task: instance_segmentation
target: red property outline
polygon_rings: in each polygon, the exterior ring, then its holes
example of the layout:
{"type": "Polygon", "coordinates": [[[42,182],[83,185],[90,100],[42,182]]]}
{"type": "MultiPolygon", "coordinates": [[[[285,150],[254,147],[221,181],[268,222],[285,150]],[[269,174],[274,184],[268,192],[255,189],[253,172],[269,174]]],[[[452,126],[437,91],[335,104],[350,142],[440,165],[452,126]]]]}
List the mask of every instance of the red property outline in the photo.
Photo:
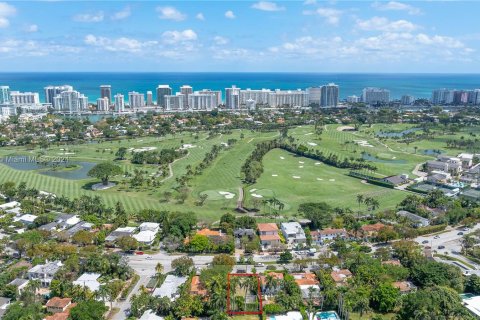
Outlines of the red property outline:
{"type": "Polygon", "coordinates": [[[261,291],[260,278],[258,274],[246,273],[228,273],[227,276],[227,314],[231,316],[234,315],[260,315],[263,313],[262,296],[261,291]],[[257,278],[258,290],[257,298],[259,299],[259,311],[236,311],[230,310],[230,277],[232,276],[245,277],[255,277],[257,278]]]}

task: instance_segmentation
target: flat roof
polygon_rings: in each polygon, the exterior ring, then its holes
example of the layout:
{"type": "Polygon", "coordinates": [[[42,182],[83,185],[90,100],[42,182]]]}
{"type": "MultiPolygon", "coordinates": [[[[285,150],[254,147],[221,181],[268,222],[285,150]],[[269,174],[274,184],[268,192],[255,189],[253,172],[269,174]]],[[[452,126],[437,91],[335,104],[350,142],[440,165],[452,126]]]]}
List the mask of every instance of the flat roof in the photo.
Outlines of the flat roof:
{"type": "Polygon", "coordinates": [[[174,298],[174,297],[177,293],[179,286],[186,282],[187,278],[188,277],[180,277],[172,275],[167,275],[161,287],[155,289],[152,295],[158,297],[167,297],[171,299],[173,302],[174,298]]]}

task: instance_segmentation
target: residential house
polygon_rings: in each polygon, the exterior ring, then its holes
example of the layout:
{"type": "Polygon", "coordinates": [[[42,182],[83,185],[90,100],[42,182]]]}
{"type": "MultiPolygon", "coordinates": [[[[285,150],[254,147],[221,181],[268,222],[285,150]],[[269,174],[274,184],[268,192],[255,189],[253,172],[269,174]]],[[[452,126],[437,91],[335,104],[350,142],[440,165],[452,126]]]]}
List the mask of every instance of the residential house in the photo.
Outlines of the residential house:
{"type": "Polygon", "coordinates": [[[38,216],[30,214],[25,214],[19,217],[15,217],[14,220],[14,221],[21,222],[21,223],[26,226],[31,225],[35,222],[34,221],[38,218],[38,216]]]}
{"type": "Polygon", "coordinates": [[[346,284],[348,279],[352,277],[352,273],[347,269],[342,269],[334,268],[331,273],[331,276],[337,286],[342,286],[346,284]]]}
{"type": "Polygon", "coordinates": [[[450,173],[437,170],[434,170],[430,172],[430,173],[427,177],[427,182],[431,182],[429,183],[440,185],[445,184],[451,181],[452,178],[450,173]]]}
{"type": "Polygon", "coordinates": [[[29,282],[30,281],[26,279],[16,278],[7,285],[15,286],[17,290],[17,294],[21,294],[21,292],[25,289],[29,282]]]}
{"type": "Polygon", "coordinates": [[[11,298],[1,297],[0,298],[0,320],[6,312],[6,310],[10,304],[11,298]]]}
{"type": "Polygon", "coordinates": [[[124,237],[132,236],[136,229],[135,227],[122,227],[118,228],[112,232],[106,237],[105,241],[111,243],[115,242],[118,239],[124,237]]]}
{"type": "Polygon", "coordinates": [[[192,277],[190,289],[190,295],[193,295],[206,296],[208,292],[201,281],[199,276],[196,275],[192,277]]]}
{"type": "Polygon", "coordinates": [[[369,238],[376,237],[379,231],[385,227],[385,225],[381,223],[374,223],[376,224],[371,224],[363,225],[361,228],[362,233],[365,238],[369,238]]]}
{"type": "Polygon", "coordinates": [[[299,244],[306,243],[306,236],[304,231],[301,226],[298,222],[285,222],[280,225],[282,226],[281,227],[282,233],[287,241],[290,245],[294,245],[299,244]]]}
{"type": "Polygon", "coordinates": [[[237,238],[247,237],[251,239],[255,236],[255,230],[253,229],[240,228],[234,230],[234,236],[237,238]]]}
{"type": "Polygon", "coordinates": [[[166,297],[173,301],[179,296],[178,292],[180,285],[181,285],[186,282],[187,278],[188,277],[180,277],[173,275],[167,275],[161,287],[155,289],[152,294],[155,297],[166,297]]]}
{"type": "Polygon", "coordinates": [[[279,247],[281,243],[281,239],[278,233],[278,228],[276,224],[274,223],[258,223],[257,226],[259,233],[262,248],[265,249],[269,249],[277,247],[279,247]]]}
{"type": "Polygon", "coordinates": [[[409,182],[409,178],[407,174],[401,174],[403,175],[399,175],[389,176],[382,179],[384,182],[392,184],[395,186],[399,186],[405,184],[409,182]]]}
{"type": "Polygon", "coordinates": [[[92,292],[97,292],[100,287],[101,284],[98,282],[98,278],[100,278],[102,274],[96,273],[83,273],[77,280],[73,281],[73,285],[78,285],[82,287],[87,288],[92,292]]]}
{"type": "Polygon", "coordinates": [[[279,292],[281,288],[281,282],[284,278],[284,277],[283,273],[279,272],[269,272],[262,275],[260,275],[260,280],[262,292],[263,293],[267,295],[273,295],[279,292]],[[270,281],[269,279],[271,279],[271,283],[270,281]]]}
{"type": "Polygon", "coordinates": [[[292,275],[294,278],[301,291],[303,299],[308,299],[312,293],[310,292],[313,291],[314,297],[318,298],[320,290],[320,284],[314,273],[293,273],[292,275]]]}
{"type": "Polygon", "coordinates": [[[46,303],[46,308],[48,312],[53,313],[61,313],[67,310],[68,307],[72,304],[72,300],[71,298],[67,298],[53,297],[46,303]]]}
{"type": "Polygon", "coordinates": [[[65,233],[65,234],[70,238],[78,232],[82,230],[85,231],[91,231],[94,225],[91,223],[83,221],[81,221],[72,227],[66,230],[65,233]]]}
{"type": "Polygon", "coordinates": [[[462,162],[459,158],[440,155],[439,157],[438,155],[437,160],[435,160],[427,161],[426,166],[428,172],[434,171],[435,170],[439,170],[445,172],[451,173],[452,175],[456,175],[460,173],[462,170],[462,162]]]}
{"type": "Polygon", "coordinates": [[[381,264],[384,265],[401,266],[401,262],[397,259],[394,259],[390,260],[382,261],[381,264]]]}
{"type": "Polygon", "coordinates": [[[17,208],[15,207],[20,207],[20,202],[14,201],[10,201],[12,202],[5,203],[0,205],[0,210],[5,210],[3,211],[10,209],[17,208]]]}
{"type": "Polygon", "coordinates": [[[409,281],[398,281],[391,284],[396,288],[398,288],[401,294],[405,294],[416,291],[417,287],[411,282],[409,281]]]}
{"type": "Polygon", "coordinates": [[[322,245],[327,241],[328,241],[341,238],[341,239],[345,239],[348,235],[345,229],[338,229],[326,228],[326,229],[314,231],[311,231],[312,241],[313,242],[318,245],[322,245]]]}
{"type": "Polygon", "coordinates": [[[462,153],[458,155],[457,158],[461,160],[462,163],[462,167],[467,169],[473,166],[473,160],[474,156],[475,155],[466,153],[462,153]]]}
{"type": "Polygon", "coordinates": [[[140,320],[164,320],[164,317],[158,316],[154,311],[150,310],[146,310],[143,314],[139,319],[140,320]]]}
{"type": "Polygon", "coordinates": [[[411,221],[415,228],[416,227],[425,227],[430,225],[430,223],[429,219],[424,218],[418,215],[412,213],[408,211],[402,210],[397,212],[397,216],[401,216],[406,218],[411,221]]]}
{"type": "Polygon", "coordinates": [[[44,264],[40,264],[35,266],[29,270],[28,269],[27,275],[30,280],[39,280],[42,287],[49,287],[53,278],[56,273],[63,265],[61,261],[57,261],[49,262],[48,261],[44,264]]]}
{"type": "Polygon", "coordinates": [[[461,182],[470,183],[476,183],[476,184],[480,183],[480,163],[473,166],[467,170],[463,171],[460,180],[461,182]]]}
{"type": "Polygon", "coordinates": [[[160,229],[160,225],[158,223],[148,222],[143,222],[139,227],[139,232],[132,236],[140,243],[146,245],[151,245],[154,241],[156,237],[156,236],[160,229]]]}

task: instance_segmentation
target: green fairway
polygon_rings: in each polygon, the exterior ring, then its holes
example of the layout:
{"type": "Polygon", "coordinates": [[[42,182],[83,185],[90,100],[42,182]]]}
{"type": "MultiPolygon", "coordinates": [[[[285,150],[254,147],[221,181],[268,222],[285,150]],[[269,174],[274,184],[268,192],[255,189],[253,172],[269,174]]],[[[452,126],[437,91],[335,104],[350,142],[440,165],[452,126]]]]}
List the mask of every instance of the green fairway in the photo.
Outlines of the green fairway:
{"type": "Polygon", "coordinates": [[[308,159],[294,155],[282,150],[274,149],[264,157],[264,172],[258,181],[246,190],[247,204],[255,199],[265,199],[274,196],[287,205],[285,209],[287,214],[293,213],[301,203],[325,201],[335,207],[350,208],[354,209],[358,206],[356,198],[357,193],[369,197],[373,197],[380,201],[380,209],[393,208],[408,194],[400,191],[362,183],[361,180],[347,176],[348,171],[330,166],[308,159]],[[251,194],[262,195],[264,198],[256,198],[251,194]]]}

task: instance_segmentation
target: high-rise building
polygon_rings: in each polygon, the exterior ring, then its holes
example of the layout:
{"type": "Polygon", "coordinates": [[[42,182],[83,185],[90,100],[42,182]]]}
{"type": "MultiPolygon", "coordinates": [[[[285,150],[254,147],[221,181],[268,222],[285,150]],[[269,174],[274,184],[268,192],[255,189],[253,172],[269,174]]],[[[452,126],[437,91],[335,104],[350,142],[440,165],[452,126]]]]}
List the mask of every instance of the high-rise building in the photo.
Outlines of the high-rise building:
{"type": "Polygon", "coordinates": [[[125,106],[124,95],[123,95],[119,93],[114,96],[114,101],[115,111],[120,113],[124,112],[125,108],[125,106]]]}
{"type": "Polygon", "coordinates": [[[360,101],[360,97],[359,97],[355,95],[351,95],[353,96],[348,96],[347,98],[347,102],[350,103],[359,103],[360,101]]]}
{"type": "Polygon", "coordinates": [[[442,88],[444,89],[438,89],[433,91],[432,94],[431,102],[434,104],[449,104],[453,103],[454,99],[454,94],[455,90],[453,90],[442,88]]]}
{"type": "Polygon", "coordinates": [[[321,101],[321,94],[322,88],[320,87],[309,87],[307,90],[309,97],[309,104],[315,104],[320,105],[321,101]]]}
{"type": "Polygon", "coordinates": [[[0,104],[9,104],[11,103],[10,90],[9,86],[0,86],[0,104]]]}
{"type": "Polygon", "coordinates": [[[40,102],[39,95],[38,93],[28,92],[10,91],[10,99],[12,104],[16,105],[35,104],[39,104],[40,102]]]}
{"type": "Polygon", "coordinates": [[[187,108],[184,104],[185,98],[186,97],[182,94],[177,92],[176,95],[168,95],[164,96],[165,100],[165,109],[168,111],[181,111],[187,108]]]}
{"type": "Polygon", "coordinates": [[[128,93],[128,100],[130,108],[134,109],[135,108],[140,108],[145,106],[144,94],[133,91],[128,93]]]}
{"type": "Polygon", "coordinates": [[[153,96],[152,91],[147,91],[147,100],[146,105],[148,106],[152,106],[153,104],[153,96]]]}
{"type": "Polygon", "coordinates": [[[188,108],[192,110],[207,110],[209,111],[217,107],[218,107],[217,100],[217,95],[213,93],[206,93],[194,92],[193,94],[189,94],[188,99],[188,108]]]}
{"type": "Polygon", "coordinates": [[[246,101],[246,108],[249,110],[255,110],[256,106],[256,104],[255,100],[251,99],[250,99],[246,101]]]}
{"type": "Polygon", "coordinates": [[[378,88],[370,87],[368,88],[363,89],[362,97],[362,101],[367,104],[382,104],[389,103],[390,101],[390,90],[378,88]]]}
{"type": "Polygon", "coordinates": [[[240,106],[239,96],[240,92],[240,88],[238,88],[234,85],[230,88],[225,88],[225,105],[227,109],[238,109],[240,106]]]}
{"type": "Polygon", "coordinates": [[[110,100],[106,97],[102,98],[98,98],[97,101],[97,111],[107,111],[109,110],[110,100]]]}
{"type": "Polygon", "coordinates": [[[108,102],[109,106],[112,102],[111,87],[111,85],[101,85],[100,88],[100,97],[103,98],[107,98],[108,100],[108,102]]]}
{"type": "Polygon", "coordinates": [[[157,98],[157,106],[160,107],[164,108],[166,107],[165,100],[165,96],[168,95],[172,95],[172,89],[168,86],[170,85],[159,85],[156,90],[157,98]]]}
{"type": "Polygon", "coordinates": [[[185,108],[188,107],[188,96],[193,93],[193,88],[191,86],[187,85],[184,85],[180,87],[180,93],[183,94],[184,98],[184,106],[185,108]]]}
{"type": "Polygon", "coordinates": [[[256,104],[262,105],[265,105],[269,103],[269,96],[273,91],[269,89],[253,90],[249,88],[245,89],[247,90],[240,90],[239,93],[240,106],[246,105],[246,101],[251,99],[251,100],[255,100],[256,104]]]}
{"type": "Polygon", "coordinates": [[[283,90],[277,89],[269,94],[269,99],[268,103],[270,107],[304,107],[309,105],[309,98],[307,92],[299,89],[297,90],[283,90]]]}
{"type": "Polygon", "coordinates": [[[54,97],[55,97],[64,91],[73,91],[73,87],[69,85],[64,85],[60,86],[48,86],[44,88],[45,94],[45,102],[53,104],[54,97]]]}
{"type": "Polygon", "coordinates": [[[455,90],[453,96],[453,103],[459,105],[468,103],[468,92],[463,90],[455,90]]]}
{"type": "Polygon", "coordinates": [[[480,105],[480,89],[473,89],[475,90],[470,90],[468,93],[468,103],[474,105],[480,105]]]}
{"type": "Polygon", "coordinates": [[[412,105],[414,103],[415,99],[413,96],[409,95],[404,95],[401,97],[401,101],[402,105],[412,105]]]}
{"type": "Polygon", "coordinates": [[[217,107],[222,104],[222,91],[218,90],[203,89],[199,91],[198,92],[198,93],[203,94],[215,94],[216,98],[216,106],[214,107],[217,107]]]}
{"type": "Polygon", "coordinates": [[[325,85],[321,87],[321,101],[320,106],[328,108],[335,107],[338,105],[339,97],[339,87],[333,83],[329,83],[328,85],[325,85]]]}
{"type": "Polygon", "coordinates": [[[70,112],[70,113],[77,112],[81,112],[87,110],[88,106],[88,97],[87,97],[79,92],[74,90],[67,90],[62,92],[53,98],[53,106],[57,111],[70,112]]]}

